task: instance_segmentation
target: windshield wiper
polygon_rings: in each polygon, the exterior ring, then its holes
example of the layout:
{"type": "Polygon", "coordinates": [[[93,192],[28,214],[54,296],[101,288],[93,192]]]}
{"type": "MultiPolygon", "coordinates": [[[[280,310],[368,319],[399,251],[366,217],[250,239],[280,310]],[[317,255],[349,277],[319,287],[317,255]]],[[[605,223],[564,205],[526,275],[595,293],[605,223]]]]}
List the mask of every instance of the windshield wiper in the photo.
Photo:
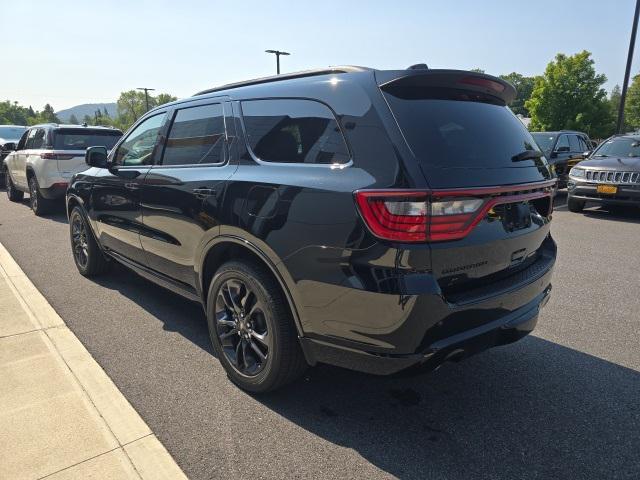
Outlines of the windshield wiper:
{"type": "Polygon", "coordinates": [[[609,157],[609,155],[605,154],[598,154],[594,155],[594,157],[609,157]]]}
{"type": "Polygon", "coordinates": [[[541,158],[544,154],[540,151],[536,150],[526,150],[524,151],[519,153],[513,156],[511,159],[513,162],[517,162],[532,159],[537,159],[541,158]]]}

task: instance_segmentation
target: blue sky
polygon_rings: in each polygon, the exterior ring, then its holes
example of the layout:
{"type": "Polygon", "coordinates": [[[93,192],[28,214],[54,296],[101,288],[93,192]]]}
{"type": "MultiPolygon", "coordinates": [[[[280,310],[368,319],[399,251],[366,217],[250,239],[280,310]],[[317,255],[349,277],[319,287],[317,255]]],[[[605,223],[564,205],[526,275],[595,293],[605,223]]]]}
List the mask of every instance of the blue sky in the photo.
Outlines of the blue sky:
{"type": "MultiPolygon", "coordinates": [[[[425,61],[432,68],[482,68],[493,75],[516,71],[526,75],[540,74],[558,51],[570,54],[586,49],[592,52],[598,72],[607,74],[607,89],[622,82],[635,1],[631,0],[600,1],[592,0],[545,0],[353,1],[266,1],[238,0],[230,2],[179,0],[170,1],[70,0],[0,0],[2,68],[0,72],[0,99],[12,99],[39,109],[48,101],[58,110],[81,103],[116,101],[120,91],[145,86],[184,97],[211,86],[275,73],[275,58],[264,49],[284,49],[293,54],[282,58],[283,72],[333,65],[352,64],[391,69],[425,61]]],[[[640,46],[636,51],[632,73],[640,72],[640,46]]]]}

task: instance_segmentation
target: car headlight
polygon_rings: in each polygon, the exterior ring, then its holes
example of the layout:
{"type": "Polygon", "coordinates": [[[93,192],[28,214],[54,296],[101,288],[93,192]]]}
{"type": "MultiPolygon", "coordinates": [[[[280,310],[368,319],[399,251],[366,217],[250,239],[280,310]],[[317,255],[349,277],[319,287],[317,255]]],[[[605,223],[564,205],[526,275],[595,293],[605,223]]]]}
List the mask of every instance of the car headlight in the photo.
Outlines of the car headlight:
{"type": "Polygon", "coordinates": [[[579,178],[585,176],[585,170],[582,168],[577,167],[573,167],[570,171],[570,176],[579,178]]]}

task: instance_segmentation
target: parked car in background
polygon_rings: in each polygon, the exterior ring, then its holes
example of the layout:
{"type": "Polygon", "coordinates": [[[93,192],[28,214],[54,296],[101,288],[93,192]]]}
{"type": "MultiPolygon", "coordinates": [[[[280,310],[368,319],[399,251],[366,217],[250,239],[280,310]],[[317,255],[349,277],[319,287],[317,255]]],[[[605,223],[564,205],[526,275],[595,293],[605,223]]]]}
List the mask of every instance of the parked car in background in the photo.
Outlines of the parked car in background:
{"type": "Polygon", "coordinates": [[[2,167],[5,174],[5,184],[10,201],[21,201],[25,192],[30,194],[30,206],[37,215],[42,215],[48,211],[53,201],[63,197],[69,181],[74,173],[87,168],[84,159],[85,151],[88,146],[100,145],[108,149],[112,148],[122,135],[120,130],[103,127],[86,127],[74,125],[45,124],[34,126],[25,131],[15,147],[3,160],[2,167]]]}
{"type": "MultiPolygon", "coordinates": [[[[0,166],[3,160],[10,152],[14,150],[22,134],[26,131],[26,127],[17,125],[0,125],[0,166]]],[[[3,180],[4,176],[4,172],[2,168],[0,168],[0,180],[3,180]]]]}
{"type": "Polygon", "coordinates": [[[87,277],[101,273],[115,260],[145,277],[203,305],[216,355],[232,381],[246,390],[261,392],[275,389],[298,377],[307,366],[322,362],[376,374],[389,374],[411,368],[431,370],[447,360],[456,361],[488,348],[518,340],[530,332],[549,297],[557,247],[550,233],[554,177],[530,133],[506,106],[515,96],[515,88],[497,77],[466,71],[417,69],[385,71],[356,67],[338,67],[249,81],[204,91],[191,98],[157,107],[138,121],[108,155],[102,146],[87,149],[87,163],[93,167],[73,176],[67,195],[71,248],[78,271],[87,277]]]}
{"type": "Polygon", "coordinates": [[[568,209],[573,212],[581,212],[587,202],[610,206],[625,205],[640,206],[640,133],[630,133],[632,134],[615,135],[606,140],[585,160],[571,170],[568,185],[568,209]]]}
{"type": "Polygon", "coordinates": [[[532,135],[543,152],[558,178],[558,188],[565,188],[567,184],[569,172],[574,166],[586,158],[593,149],[593,143],[585,133],[574,131],[564,130],[557,132],[532,132],[532,135]]]}

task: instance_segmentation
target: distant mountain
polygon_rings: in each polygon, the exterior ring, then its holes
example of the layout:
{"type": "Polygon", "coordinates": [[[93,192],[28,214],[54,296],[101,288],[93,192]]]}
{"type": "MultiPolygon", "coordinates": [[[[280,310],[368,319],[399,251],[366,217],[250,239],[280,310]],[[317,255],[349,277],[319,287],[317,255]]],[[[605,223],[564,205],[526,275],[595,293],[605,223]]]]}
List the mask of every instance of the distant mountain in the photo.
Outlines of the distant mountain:
{"type": "Polygon", "coordinates": [[[62,122],[68,122],[72,114],[75,115],[78,121],[81,123],[85,115],[94,116],[96,110],[100,110],[102,113],[106,107],[108,113],[112,118],[116,116],[117,110],[117,103],[97,103],[93,104],[85,104],[79,105],[56,112],[56,114],[62,122]]]}

